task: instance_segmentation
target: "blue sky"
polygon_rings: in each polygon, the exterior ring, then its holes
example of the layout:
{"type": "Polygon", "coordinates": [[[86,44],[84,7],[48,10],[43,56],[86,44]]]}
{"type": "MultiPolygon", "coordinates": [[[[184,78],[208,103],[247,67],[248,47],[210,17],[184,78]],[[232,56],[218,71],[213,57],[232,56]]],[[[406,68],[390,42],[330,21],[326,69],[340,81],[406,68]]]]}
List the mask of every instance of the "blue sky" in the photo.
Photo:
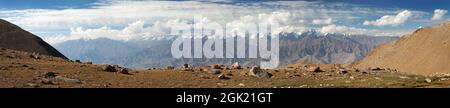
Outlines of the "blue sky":
{"type": "Polygon", "coordinates": [[[314,29],[323,33],[363,34],[377,36],[397,36],[407,34],[421,26],[432,26],[449,20],[449,16],[448,11],[450,7],[450,1],[446,0],[357,0],[311,1],[230,1],[226,0],[214,1],[149,1],[141,0],[137,1],[127,0],[43,0],[36,1],[24,0],[0,0],[0,18],[14,23],[36,34],[52,44],[63,42],[68,40],[81,39],[92,39],[104,37],[119,40],[143,39],[148,37],[159,36],[164,36],[169,30],[171,26],[185,24],[191,20],[193,16],[201,16],[202,20],[208,22],[216,22],[238,28],[240,23],[244,23],[248,21],[275,22],[282,26],[276,30],[282,32],[297,32],[299,33],[314,29]]]}

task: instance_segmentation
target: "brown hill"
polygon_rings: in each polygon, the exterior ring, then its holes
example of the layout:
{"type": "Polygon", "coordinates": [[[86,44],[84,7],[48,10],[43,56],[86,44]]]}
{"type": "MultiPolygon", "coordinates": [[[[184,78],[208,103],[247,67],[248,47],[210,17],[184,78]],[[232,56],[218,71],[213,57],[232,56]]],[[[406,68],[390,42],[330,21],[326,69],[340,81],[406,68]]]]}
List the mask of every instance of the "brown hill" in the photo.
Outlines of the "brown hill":
{"type": "Polygon", "coordinates": [[[67,59],[66,57],[54,48],[40,38],[33,34],[27,31],[26,31],[19,27],[15,25],[4,20],[0,19],[0,47],[17,50],[29,52],[33,52],[41,54],[53,56],[62,58],[67,59]]]}
{"type": "Polygon", "coordinates": [[[450,73],[450,22],[446,22],[437,26],[418,29],[412,34],[401,37],[399,40],[387,43],[377,48],[368,56],[364,59],[357,63],[356,67],[362,68],[373,67],[393,68],[403,72],[407,72],[411,73],[428,75],[434,73],[450,73]]]}

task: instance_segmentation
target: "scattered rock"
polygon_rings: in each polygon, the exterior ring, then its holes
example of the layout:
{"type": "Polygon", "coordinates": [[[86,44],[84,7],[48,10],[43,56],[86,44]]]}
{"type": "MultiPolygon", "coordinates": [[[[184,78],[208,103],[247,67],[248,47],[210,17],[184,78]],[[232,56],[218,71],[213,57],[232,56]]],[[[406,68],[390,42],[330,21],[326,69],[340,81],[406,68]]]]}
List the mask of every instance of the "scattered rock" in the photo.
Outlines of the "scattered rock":
{"type": "Polygon", "coordinates": [[[12,59],[17,57],[12,55],[7,55],[6,57],[12,59]]]}
{"type": "Polygon", "coordinates": [[[86,64],[93,64],[93,62],[89,61],[87,62],[84,63],[86,64]]]}
{"type": "Polygon", "coordinates": [[[27,83],[27,85],[34,88],[38,88],[40,86],[37,84],[31,83],[27,83]]]}
{"type": "Polygon", "coordinates": [[[30,54],[30,58],[36,59],[40,59],[39,55],[35,54],[30,54]]]}
{"type": "Polygon", "coordinates": [[[450,78],[441,78],[438,80],[443,81],[450,80],[450,78]]]}
{"type": "Polygon", "coordinates": [[[370,67],[369,70],[376,71],[377,71],[384,70],[379,67],[370,67]]]}
{"type": "Polygon", "coordinates": [[[230,79],[230,78],[223,74],[221,74],[217,77],[220,79],[230,79]]]}
{"type": "Polygon", "coordinates": [[[130,71],[132,70],[128,68],[121,68],[119,72],[123,74],[129,74],[129,70],[130,71]]]}
{"type": "Polygon", "coordinates": [[[228,84],[222,83],[217,83],[218,86],[226,86],[228,84]]]}
{"type": "Polygon", "coordinates": [[[0,70],[9,70],[9,68],[7,67],[1,67],[0,70]]]}
{"type": "Polygon", "coordinates": [[[56,80],[65,82],[74,83],[80,84],[83,82],[81,80],[77,79],[68,78],[60,76],[56,76],[55,78],[56,80]]]}
{"type": "Polygon", "coordinates": [[[152,68],[148,68],[148,70],[155,70],[159,69],[154,67],[152,68]]]}
{"type": "Polygon", "coordinates": [[[243,87],[245,87],[245,84],[241,83],[239,83],[238,86],[243,87]]]}
{"type": "Polygon", "coordinates": [[[226,70],[232,70],[228,67],[223,68],[226,70]]]}
{"type": "Polygon", "coordinates": [[[117,72],[118,70],[114,67],[110,65],[105,65],[102,69],[103,71],[112,72],[117,72]]]}
{"type": "Polygon", "coordinates": [[[44,76],[46,78],[52,78],[57,76],[57,73],[55,72],[49,71],[51,72],[47,72],[44,76]]]}
{"type": "Polygon", "coordinates": [[[81,61],[79,60],[75,60],[76,63],[81,63],[81,61]]]}
{"type": "Polygon", "coordinates": [[[348,71],[344,69],[340,69],[336,72],[339,74],[344,74],[348,73],[348,71]]]}
{"type": "Polygon", "coordinates": [[[263,70],[258,66],[255,66],[251,68],[248,74],[249,75],[254,77],[263,78],[269,78],[273,75],[263,70]]]}
{"type": "Polygon", "coordinates": [[[172,66],[167,66],[166,69],[171,70],[176,69],[172,66]]]}
{"type": "Polygon", "coordinates": [[[242,68],[237,61],[236,63],[234,63],[231,67],[234,69],[242,69],[242,68]]]}
{"type": "Polygon", "coordinates": [[[29,67],[29,66],[24,64],[24,65],[21,66],[23,67],[29,67]]]}
{"type": "Polygon", "coordinates": [[[209,66],[213,69],[222,69],[220,65],[216,64],[212,65],[209,66]]]}
{"type": "Polygon", "coordinates": [[[54,84],[53,81],[49,80],[51,79],[44,78],[42,78],[40,79],[42,84],[54,84]]]}
{"type": "Polygon", "coordinates": [[[311,66],[313,67],[309,67],[307,70],[307,71],[312,72],[325,72],[319,68],[321,67],[315,66],[311,66]]]}
{"type": "Polygon", "coordinates": [[[428,83],[431,83],[433,81],[429,78],[427,78],[424,80],[428,83]]]}
{"type": "Polygon", "coordinates": [[[189,64],[184,64],[183,63],[182,68],[189,68],[190,67],[189,64]]]}
{"type": "Polygon", "coordinates": [[[229,73],[225,75],[229,76],[233,76],[233,74],[231,73],[229,73]]]}
{"type": "Polygon", "coordinates": [[[222,73],[220,69],[211,69],[211,73],[214,74],[218,74],[222,73]]]}
{"type": "Polygon", "coordinates": [[[31,67],[27,68],[31,70],[37,70],[35,68],[31,67]]]}
{"type": "Polygon", "coordinates": [[[182,71],[188,71],[193,72],[194,71],[189,64],[183,64],[181,67],[182,71]]]}

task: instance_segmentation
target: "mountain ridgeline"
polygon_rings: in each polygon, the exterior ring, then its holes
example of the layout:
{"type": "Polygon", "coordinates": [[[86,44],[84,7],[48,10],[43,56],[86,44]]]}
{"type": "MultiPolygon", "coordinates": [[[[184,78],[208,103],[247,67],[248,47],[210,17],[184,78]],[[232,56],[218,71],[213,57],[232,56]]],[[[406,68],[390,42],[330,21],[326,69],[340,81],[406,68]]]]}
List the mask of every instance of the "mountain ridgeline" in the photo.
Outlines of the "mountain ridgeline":
{"type": "MultiPolygon", "coordinates": [[[[56,44],[55,47],[68,57],[72,59],[78,59],[88,61],[92,61],[95,63],[100,63],[117,64],[135,68],[157,67],[172,66],[179,66],[186,63],[196,66],[215,64],[231,64],[237,62],[244,65],[258,65],[261,59],[249,58],[216,58],[212,59],[202,58],[190,58],[176,59],[172,57],[171,50],[171,44],[175,38],[174,36],[168,36],[163,39],[159,38],[157,39],[137,40],[121,41],[105,38],[101,38],[89,40],[83,40],[85,39],[67,41],[62,43],[56,44]]],[[[301,34],[293,33],[282,33],[280,39],[280,66],[284,66],[288,64],[299,63],[345,64],[354,62],[363,58],[374,48],[379,45],[384,43],[398,39],[397,37],[383,36],[363,36],[355,35],[333,34],[322,34],[312,30],[301,34]]]]}

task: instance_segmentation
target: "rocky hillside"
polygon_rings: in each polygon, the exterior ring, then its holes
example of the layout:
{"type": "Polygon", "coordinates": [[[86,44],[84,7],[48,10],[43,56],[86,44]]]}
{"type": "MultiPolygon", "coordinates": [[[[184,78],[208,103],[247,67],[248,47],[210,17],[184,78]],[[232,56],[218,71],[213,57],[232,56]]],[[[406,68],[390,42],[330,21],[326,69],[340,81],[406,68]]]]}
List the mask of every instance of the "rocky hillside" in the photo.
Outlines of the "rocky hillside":
{"type": "Polygon", "coordinates": [[[450,21],[445,23],[431,27],[421,28],[417,30],[412,34],[401,37],[399,40],[387,43],[377,48],[368,56],[357,64],[357,67],[363,68],[372,67],[392,68],[400,71],[413,73],[418,74],[426,74],[426,75],[434,73],[450,73],[450,31],[450,21]]]}
{"type": "Polygon", "coordinates": [[[19,27],[15,25],[4,20],[0,19],[0,47],[17,50],[31,52],[47,55],[64,58],[64,59],[68,59],[66,57],[57,50],[37,36],[27,31],[26,31],[19,27]]]}

